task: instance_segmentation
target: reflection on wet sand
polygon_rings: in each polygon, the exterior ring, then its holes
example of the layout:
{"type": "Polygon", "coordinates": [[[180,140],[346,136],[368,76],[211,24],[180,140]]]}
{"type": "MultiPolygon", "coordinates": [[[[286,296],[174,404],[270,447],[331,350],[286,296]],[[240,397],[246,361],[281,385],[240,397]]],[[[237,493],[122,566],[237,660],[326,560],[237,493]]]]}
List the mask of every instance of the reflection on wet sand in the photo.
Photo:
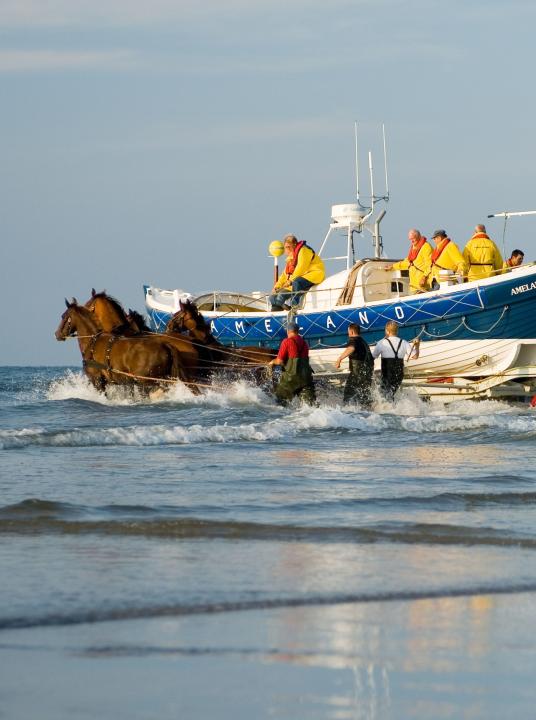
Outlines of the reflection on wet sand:
{"type": "Polygon", "coordinates": [[[264,657],[264,661],[350,672],[341,683],[340,694],[314,698],[315,702],[323,704],[327,719],[382,720],[407,716],[396,712],[396,698],[406,686],[416,699],[411,717],[426,719],[441,717],[457,717],[461,707],[475,710],[475,717],[484,717],[478,710],[484,686],[478,684],[479,672],[486,683],[485,665],[494,651],[494,631],[499,618],[494,617],[496,602],[492,596],[479,595],[465,598],[444,598],[406,602],[364,603],[281,611],[278,622],[271,626],[276,635],[272,643],[282,650],[264,657]],[[470,685],[475,697],[457,701],[460,692],[458,675],[462,668],[470,675],[476,674],[470,685]]]}

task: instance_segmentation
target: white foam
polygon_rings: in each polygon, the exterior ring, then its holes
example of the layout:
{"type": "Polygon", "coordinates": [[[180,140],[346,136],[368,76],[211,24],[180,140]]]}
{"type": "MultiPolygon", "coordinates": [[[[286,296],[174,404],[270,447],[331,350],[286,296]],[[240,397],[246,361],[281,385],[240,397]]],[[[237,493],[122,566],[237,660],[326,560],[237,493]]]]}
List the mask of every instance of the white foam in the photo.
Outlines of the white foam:
{"type": "Polygon", "coordinates": [[[188,404],[207,405],[220,407],[237,406],[243,405],[254,406],[273,404],[273,400],[259,388],[244,381],[237,381],[224,386],[203,390],[202,394],[195,396],[183,385],[177,384],[168,391],[162,399],[162,402],[171,403],[179,403],[188,402],[188,404]]]}
{"type": "MultiPolygon", "coordinates": [[[[373,410],[364,412],[356,406],[342,406],[340,391],[329,391],[327,396],[320,394],[323,404],[314,408],[295,402],[283,410],[262,390],[243,381],[231,383],[225,388],[210,389],[195,397],[183,384],[176,384],[169,390],[149,397],[120,386],[111,387],[107,395],[97,392],[82,372],[67,371],[63,377],[51,383],[47,396],[50,401],[82,400],[106,406],[133,406],[154,405],[180,406],[184,410],[191,406],[200,407],[196,417],[198,424],[142,425],[133,424],[129,427],[69,429],[61,432],[50,432],[46,427],[0,431],[0,448],[18,448],[32,445],[73,447],[80,446],[135,445],[142,446],[212,442],[252,442],[283,441],[296,435],[326,431],[342,431],[368,433],[380,433],[387,430],[422,434],[495,430],[516,435],[536,434],[536,414],[533,410],[495,401],[459,401],[445,406],[422,401],[414,389],[404,389],[393,405],[376,394],[373,410]],[[203,414],[203,408],[255,407],[257,417],[255,422],[242,424],[214,423],[213,414],[203,414]]],[[[180,420],[180,414],[173,413],[173,421],[180,420]]]]}
{"type": "Polygon", "coordinates": [[[181,383],[176,383],[164,390],[156,389],[148,395],[130,386],[109,385],[105,394],[96,390],[83,373],[77,373],[69,370],[61,379],[52,382],[47,393],[47,399],[59,401],[74,399],[87,401],[109,406],[150,405],[165,404],[194,405],[224,407],[241,405],[256,406],[269,404],[274,405],[273,400],[269,397],[259,388],[251,385],[244,381],[231,382],[225,387],[203,390],[200,395],[194,395],[189,388],[181,383]]]}
{"type": "Polygon", "coordinates": [[[88,401],[104,405],[125,405],[136,404],[135,396],[127,396],[125,389],[120,387],[112,388],[108,396],[98,392],[83,373],[75,372],[68,370],[62,378],[53,381],[50,385],[46,396],[48,400],[59,401],[75,399],[88,401]]]}
{"type": "Polygon", "coordinates": [[[527,411],[514,413],[509,410],[497,413],[481,412],[481,403],[474,403],[473,415],[465,405],[463,414],[452,414],[448,411],[432,410],[429,414],[411,415],[401,415],[394,413],[391,406],[391,413],[362,412],[346,407],[297,407],[278,417],[269,416],[257,422],[232,425],[228,422],[205,426],[200,423],[192,425],[133,425],[129,427],[94,428],[75,429],[58,432],[48,432],[43,428],[0,431],[0,448],[18,448],[32,445],[70,447],[125,445],[134,446],[148,446],[174,444],[283,441],[292,437],[320,431],[343,431],[367,433],[377,433],[388,430],[423,434],[497,429],[514,434],[536,433],[536,415],[527,411]]]}

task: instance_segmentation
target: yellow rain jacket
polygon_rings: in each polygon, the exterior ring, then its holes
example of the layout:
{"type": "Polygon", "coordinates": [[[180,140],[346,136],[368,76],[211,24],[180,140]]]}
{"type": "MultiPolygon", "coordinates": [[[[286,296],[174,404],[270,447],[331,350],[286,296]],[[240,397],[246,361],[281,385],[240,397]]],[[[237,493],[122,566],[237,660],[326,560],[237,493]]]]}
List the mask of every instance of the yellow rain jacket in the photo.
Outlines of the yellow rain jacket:
{"type": "Polygon", "coordinates": [[[433,279],[439,281],[439,274],[442,269],[452,270],[456,275],[465,276],[465,261],[459,249],[455,243],[446,237],[433,251],[431,257],[431,271],[428,280],[431,286],[433,279]]]}
{"type": "Polygon", "coordinates": [[[502,268],[502,272],[505,273],[511,271],[514,266],[513,267],[510,263],[510,258],[509,258],[503,262],[502,268]]]}
{"type": "Polygon", "coordinates": [[[310,248],[304,243],[299,249],[297,255],[296,263],[293,271],[288,273],[289,265],[293,260],[293,257],[289,258],[285,271],[282,273],[274,287],[275,291],[285,288],[290,287],[293,280],[301,276],[315,285],[321,283],[325,277],[325,268],[322,259],[310,248]]]}
{"type": "Polygon", "coordinates": [[[413,246],[411,247],[407,258],[393,264],[393,269],[398,270],[404,270],[409,269],[409,277],[410,293],[414,294],[418,292],[429,290],[429,285],[426,279],[424,287],[420,284],[423,277],[427,279],[431,269],[431,263],[432,247],[423,237],[424,242],[419,249],[415,258],[411,260],[413,253],[413,246]]]}
{"type": "Polygon", "coordinates": [[[503,260],[500,252],[495,244],[486,233],[481,232],[475,234],[467,243],[463,252],[463,256],[467,267],[467,280],[470,281],[494,276],[503,268],[503,260]]]}

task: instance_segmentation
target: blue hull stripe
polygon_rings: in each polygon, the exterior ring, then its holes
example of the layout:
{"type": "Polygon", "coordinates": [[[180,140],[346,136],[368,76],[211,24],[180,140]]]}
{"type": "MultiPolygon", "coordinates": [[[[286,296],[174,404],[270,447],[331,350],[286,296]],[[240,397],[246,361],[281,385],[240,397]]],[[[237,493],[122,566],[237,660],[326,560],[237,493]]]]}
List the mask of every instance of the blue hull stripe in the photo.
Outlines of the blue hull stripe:
{"type": "MultiPolygon", "coordinates": [[[[358,323],[366,340],[372,344],[384,336],[384,325],[389,320],[395,320],[401,327],[400,335],[408,340],[420,335],[423,341],[445,339],[454,340],[496,338],[536,338],[536,283],[524,276],[516,279],[505,278],[503,282],[478,288],[456,289],[451,293],[427,298],[421,295],[412,296],[382,304],[357,308],[338,307],[329,311],[300,313],[297,318],[302,333],[312,347],[345,345],[348,325],[353,322],[358,323]]],[[[276,348],[285,336],[286,317],[263,314],[247,316],[234,312],[210,319],[212,333],[222,343],[235,346],[258,345],[276,348]]],[[[162,331],[172,315],[147,307],[152,327],[162,331]]]]}

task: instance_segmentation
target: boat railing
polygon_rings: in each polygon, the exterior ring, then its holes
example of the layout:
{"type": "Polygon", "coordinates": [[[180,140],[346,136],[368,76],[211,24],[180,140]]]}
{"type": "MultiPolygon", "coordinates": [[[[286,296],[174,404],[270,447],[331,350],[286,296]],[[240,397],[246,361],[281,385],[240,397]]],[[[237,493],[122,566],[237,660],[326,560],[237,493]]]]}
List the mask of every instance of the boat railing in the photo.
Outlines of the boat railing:
{"type": "MultiPolygon", "coordinates": [[[[205,311],[214,311],[223,310],[223,314],[229,314],[235,312],[265,312],[270,310],[269,298],[272,293],[258,291],[247,293],[223,291],[218,290],[199,295],[195,298],[196,302],[201,299],[206,301],[210,297],[212,307],[203,307],[205,311]]],[[[346,289],[346,285],[334,287],[313,287],[305,293],[303,298],[299,305],[299,309],[320,310],[337,306],[341,293],[346,289]]],[[[384,287],[386,291],[384,299],[389,300],[396,300],[407,295],[400,276],[390,274],[383,280],[376,282],[355,283],[354,292],[360,290],[364,301],[367,301],[366,291],[376,287],[384,287]]],[[[171,303],[178,311],[179,305],[179,300],[185,296],[184,291],[170,290],[157,290],[156,295],[174,301],[171,303]]],[[[500,269],[492,272],[491,276],[519,271],[535,265],[536,262],[528,262],[520,266],[509,269],[500,269]]],[[[148,288],[147,292],[153,296],[158,303],[154,290],[148,288]]],[[[351,303],[340,303],[341,308],[351,303]]],[[[454,284],[463,285],[456,280],[454,284]]],[[[453,275],[453,280],[459,276],[453,275]]]]}
{"type": "MultiPolygon", "coordinates": [[[[326,288],[314,286],[304,294],[307,305],[307,309],[311,310],[335,307],[346,285],[326,288]]],[[[211,294],[213,298],[213,311],[217,311],[221,305],[228,304],[230,296],[241,300],[240,304],[245,307],[264,302],[267,312],[270,308],[268,300],[271,293],[232,293],[221,291],[215,291],[211,294]]],[[[386,279],[377,282],[355,283],[354,290],[359,290],[363,292],[374,287],[384,287],[389,286],[388,300],[396,300],[407,295],[403,289],[402,278],[394,274],[386,275],[386,279]]],[[[500,269],[492,272],[491,275],[498,275],[527,267],[536,263],[526,263],[521,266],[508,270],[500,269]]],[[[457,280],[459,276],[453,275],[454,284],[464,285],[457,280]]],[[[239,310],[228,310],[227,312],[236,312],[239,310]]],[[[255,307],[251,307],[251,311],[255,311],[255,307]]],[[[299,307],[305,304],[303,300],[299,307]]]]}
{"type": "MultiPolygon", "coordinates": [[[[224,314],[234,312],[245,311],[249,308],[250,312],[261,311],[259,304],[264,303],[264,311],[270,311],[269,297],[273,293],[257,293],[253,296],[249,294],[231,293],[223,291],[214,291],[201,297],[206,298],[211,295],[211,308],[205,307],[205,310],[219,311],[224,306],[231,304],[231,297],[238,307],[227,310],[224,314]]],[[[308,310],[323,310],[327,308],[338,306],[344,307],[347,303],[338,303],[341,293],[346,289],[346,285],[326,288],[314,287],[304,293],[304,297],[298,307],[303,310],[305,303],[308,310]]],[[[407,294],[403,289],[401,279],[389,276],[382,282],[355,283],[354,290],[367,289],[375,286],[390,287],[390,291],[385,299],[396,299],[407,294]],[[396,282],[396,290],[392,287],[396,282]]]]}

